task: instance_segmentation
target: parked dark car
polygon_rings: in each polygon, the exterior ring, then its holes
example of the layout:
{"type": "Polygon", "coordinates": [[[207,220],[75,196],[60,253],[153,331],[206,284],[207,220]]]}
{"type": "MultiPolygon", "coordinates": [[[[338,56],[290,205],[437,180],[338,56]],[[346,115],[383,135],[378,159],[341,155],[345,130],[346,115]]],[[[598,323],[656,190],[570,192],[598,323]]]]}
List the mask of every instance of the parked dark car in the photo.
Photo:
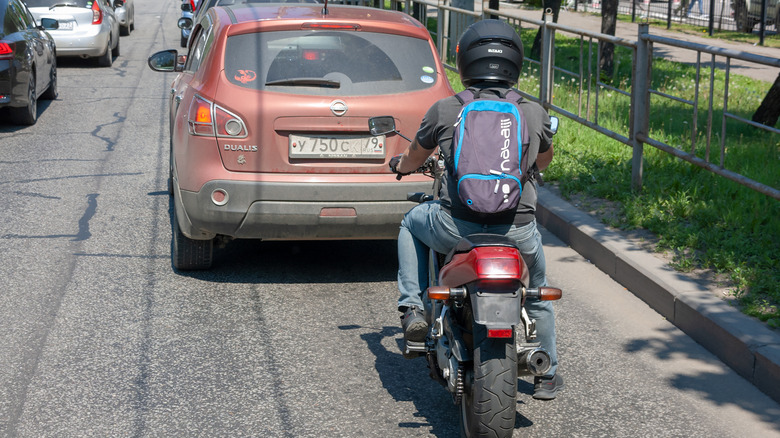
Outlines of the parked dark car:
{"type": "Polygon", "coordinates": [[[58,25],[57,20],[43,19],[40,26],[22,0],[0,0],[0,108],[5,108],[12,123],[24,125],[33,125],[37,120],[37,98],[52,99],[57,98],[57,82],[55,42],[45,29],[56,29],[58,25]]]}

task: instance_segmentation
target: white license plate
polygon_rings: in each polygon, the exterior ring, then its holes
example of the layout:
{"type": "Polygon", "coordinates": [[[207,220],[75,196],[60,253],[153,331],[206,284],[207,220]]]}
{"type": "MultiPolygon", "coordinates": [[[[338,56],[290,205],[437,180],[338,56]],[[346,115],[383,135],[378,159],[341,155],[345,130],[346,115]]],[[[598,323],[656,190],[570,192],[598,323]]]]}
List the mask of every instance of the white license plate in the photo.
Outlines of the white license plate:
{"type": "Polygon", "coordinates": [[[58,30],[73,30],[75,22],[73,21],[60,21],[59,24],[58,30]]]}
{"type": "Polygon", "coordinates": [[[289,158],[341,159],[377,159],[385,157],[385,136],[335,136],[337,137],[289,135],[289,158]]]}

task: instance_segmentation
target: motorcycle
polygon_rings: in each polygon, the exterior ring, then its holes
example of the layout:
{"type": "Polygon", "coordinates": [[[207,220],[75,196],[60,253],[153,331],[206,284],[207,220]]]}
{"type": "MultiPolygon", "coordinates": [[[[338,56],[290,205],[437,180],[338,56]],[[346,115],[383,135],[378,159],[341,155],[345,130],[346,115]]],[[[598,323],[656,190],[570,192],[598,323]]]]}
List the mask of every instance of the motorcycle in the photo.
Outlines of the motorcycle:
{"type": "MultiPolygon", "coordinates": [[[[424,310],[429,329],[425,342],[404,341],[403,355],[408,358],[426,356],[430,376],[448,390],[459,409],[461,435],[465,437],[491,436],[498,437],[511,437],[515,423],[518,376],[544,376],[551,367],[551,355],[536,341],[535,321],[530,319],[524,307],[525,299],[558,300],[562,295],[561,289],[552,287],[529,288],[529,274],[525,263],[514,241],[504,236],[484,233],[469,235],[460,240],[449,254],[429,253],[429,286],[423,294],[424,310]]],[[[445,163],[431,157],[418,171],[434,178],[433,195],[424,193],[409,193],[407,199],[418,203],[431,201],[439,191],[445,163]]],[[[392,116],[370,118],[369,129],[372,135],[398,134],[409,140],[396,130],[392,116]]],[[[558,119],[553,117],[553,133],[557,129],[558,119]]]]}

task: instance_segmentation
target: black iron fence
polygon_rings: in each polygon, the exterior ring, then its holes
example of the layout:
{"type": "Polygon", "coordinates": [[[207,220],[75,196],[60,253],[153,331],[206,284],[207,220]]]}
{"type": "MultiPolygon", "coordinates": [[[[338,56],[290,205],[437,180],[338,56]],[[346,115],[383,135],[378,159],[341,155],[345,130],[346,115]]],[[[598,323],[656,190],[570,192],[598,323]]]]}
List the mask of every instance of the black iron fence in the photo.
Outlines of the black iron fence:
{"type": "MultiPolygon", "coordinates": [[[[391,7],[424,19],[435,38],[442,60],[449,60],[458,37],[469,24],[484,17],[497,16],[520,28],[536,27],[542,31],[540,58],[526,60],[538,69],[539,85],[535,90],[524,90],[525,97],[539,102],[547,109],[633,148],[632,183],[635,188],[641,188],[644,146],[648,145],[780,201],[780,188],[774,183],[764,183],[730,169],[727,142],[739,143],[736,125],[743,127],[748,126],[773,135],[780,134],[780,129],[754,122],[730,111],[729,89],[732,65],[760,65],[780,68],[780,59],[677,40],[651,34],[647,23],[639,23],[636,41],[552,23],[551,13],[543,21],[523,17],[519,10],[493,10],[488,7],[490,1],[475,5],[479,12],[450,6],[450,2],[421,0],[413,3],[393,1],[391,7]],[[673,48],[695,52],[695,88],[692,99],[652,85],[654,50],[673,48]],[[690,135],[682,144],[671,141],[662,130],[649,131],[651,115],[662,113],[669,102],[689,107],[688,120],[675,122],[685,123],[690,135]],[[630,52],[631,76],[624,81],[605,81],[600,68],[601,46],[607,42],[630,52]],[[600,122],[600,96],[603,92],[622,95],[628,100],[624,123],[617,127],[600,122]],[[555,64],[556,44],[558,34],[579,40],[579,65],[573,69],[561,68],[555,64]],[[554,89],[565,81],[576,83],[577,103],[564,108],[554,100],[554,89]],[[700,81],[708,85],[700,89],[700,81]],[[716,70],[721,79],[715,80],[716,70]],[[435,30],[431,29],[434,20],[435,30]]],[[[383,7],[384,3],[372,2],[368,5],[383,7]]],[[[780,160],[780,156],[772,156],[769,160],[780,160]]],[[[614,119],[616,115],[601,118],[614,119]]]]}

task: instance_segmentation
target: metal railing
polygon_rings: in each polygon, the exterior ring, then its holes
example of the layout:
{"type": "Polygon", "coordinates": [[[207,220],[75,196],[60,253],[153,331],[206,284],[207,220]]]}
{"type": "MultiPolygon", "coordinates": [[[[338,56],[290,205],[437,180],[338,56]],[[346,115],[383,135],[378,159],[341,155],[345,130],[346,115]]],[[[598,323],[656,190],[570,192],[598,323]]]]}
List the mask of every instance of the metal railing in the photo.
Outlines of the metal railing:
{"type": "Polygon", "coordinates": [[[751,121],[729,111],[729,88],[732,61],[780,68],[780,59],[682,41],[650,34],[647,23],[639,23],[637,39],[631,40],[571,27],[551,22],[551,14],[545,14],[545,21],[523,17],[520,10],[503,11],[489,8],[487,0],[482,4],[475,2],[476,11],[449,6],[450,0],[393,1],[391,7],[423,19],[436,18],[436,31],[431,33],[447,68],[456,71],[455,67],[445,62],[452,57],[456,40],[464,29],[474,21],[489,17],[498,17],[514,25],[530,25],[542,30],[542,42],[539,60],[530,59],[526,48],[526,61],[540,67],[538,96],[521,91],[524,97],[539,102],[544,107],[626,145],[633,149],[632,170],[632,185],[636,190],[642,187],[644,145],[648,145],[780,201],[780,189],[752,179],[727,168],[727,121],[732,120],[771,133],[780,134],[779,129],[751,121]],[[696,86],[693,99],[678,97],[651,87],[653,52],[657,44],[696,52],[696,86]],[[691,107],[691,135],[689,149],[673,146],[660,139],[663,135],[650,136],[651,96],[691,107]],[[600,60],[601,46],[606,43],[625,48],[631,53],[632,70],[630,79],[621,86],[615,86],[601,80],[600,60]],[[621,131],[599,124],[599,111],[600,95],[604,92],[615,92],[631,100],[627,126],[621,131]],[[580,40],[579,70],[575,72],[555,66],[556,36],[559,32],[580,40]],[[556,105],[553,99],[553,90],[556,86],[555,72],[569,76],[578,82],[577,109],[570,110],[556,105]],[[707,100],[707,125],[703,131],[706,141],[703,157],[696,155],[699,112],[702,93],[707,100]],[[717,68],[716,57],[725,58],[725,74],[722,107],[716,109],[714,79],[717,68]],[[709,91],[705,94],[698,87],[703,67],[709,70],[709,91]],[[720,128],[718,153],[713,155],[713,135],[718,124],[720,128]],[[702,55],[710,57],[710,63],[702,62],[702,55]],[[714,120],[717,112],[721,120],[714,120]],[[594,50],[596,58],[595,67],[593,60],[594,50]]]}

